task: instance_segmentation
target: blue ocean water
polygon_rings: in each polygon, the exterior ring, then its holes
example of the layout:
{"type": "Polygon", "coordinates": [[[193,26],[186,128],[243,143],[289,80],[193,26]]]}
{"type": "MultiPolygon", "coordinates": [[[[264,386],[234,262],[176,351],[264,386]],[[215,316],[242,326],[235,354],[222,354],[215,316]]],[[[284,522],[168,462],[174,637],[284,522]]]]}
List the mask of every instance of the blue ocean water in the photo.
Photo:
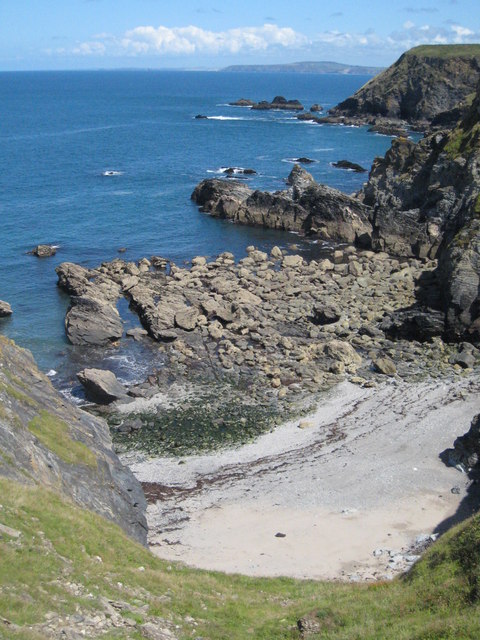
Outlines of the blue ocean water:
{"type": "MultiPolygon", "coordinates": [[[[66,343],[63,321],[69,298],[56,288],[55,266],[65,260],[93,267],[119,256],[118,248],[127,247],[124,259],[135,260],[144,256],[161,255],[179,263],[199,254],[213,256],[228,250],[240,258],[251,243],[264,248],[298,241],[290,234],[236,226],[201,214],[189,199],[195,184],[226,166],[252,167],[259,173],[248,180],[253,188],[272,190],[282,189],[295,157],[306,156],[317,161],[307,167],[316,179],[349,193],[358,190],[366,176],[333,168],[330,163],[344,158],[369,168],[374,156],[385,154],[391,139],[356,128],[303,123],[287,112],[260,112],[227,105],[241,97],[271,100],[276,94],[299,100],[307,107],[318,102],[327,109],[351,94],[369,78],[361,76],[158,71],[91,71],[87,72],[46,72],[0,73],[0,208],[1,224],[0,261],[0,299],[11,302],[15,315],[1,322],[0,331],[32,351],[43,370],[75,371],[77,352],[66,343]],[[55,258],[39,259],[26,253],[39,242],[60,245],[55,258]],[[209,119],[194,119],[197,114],[207,115],[209,119]]],[[[128,378],[126,371],[141,354],[134,354],[134,347],[127,353],[108,356],[122,360],[124,377],[128,378]]],[[[121,304],[127,322],[135,322],[121,304]]]]}

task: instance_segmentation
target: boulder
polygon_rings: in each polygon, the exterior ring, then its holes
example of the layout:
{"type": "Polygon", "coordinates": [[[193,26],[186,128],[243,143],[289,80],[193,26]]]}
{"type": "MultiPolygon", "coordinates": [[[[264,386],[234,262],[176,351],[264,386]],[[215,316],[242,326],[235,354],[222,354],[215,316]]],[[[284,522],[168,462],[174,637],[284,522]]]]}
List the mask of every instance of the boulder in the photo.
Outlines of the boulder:
{"type": "Polygon", "coordinates": [[[478,469],[480,458],[480,414],[477,414],[472,420],[469,431],[455,440],[453,449],[447,450],[448,458],[449,462],[454,466],[461,466],[462,470],[469,470],[474,468],[478,469]]]}
{"type": "Polygon", "coordinates": [[[34,255],[41,258],[46,257],[50,257],[55,255],[57,251],[57,247],[52,245],[40,244],[35,247],[31,252],[34,255]]]}
{"type": "Polygon", "coordinates": [[[325,345],[324,350],[326,355],[334,360],[343,364],[347,367],[351,367],[356,368],[361,365],[362,361],[361,357],[349,343],[339,340],[332,340],[325,345]]]}
{"type": "Polygon", "coordinates": [[[319,104],[318,103],[314,103],[310,108],[310,111],[314,113],[323,111],[323,107],[319,104]]]}
{"type": "Polygon", "coordinates": [[[110,304],[87,296],[78,296],[72,298],[70,307],[66,314],[65,323],[67,337],[72,344],[79,345],[105,345],[112,341],[118,340],[122,336],[123,330],[122,322],[119,314],[116,308],[110,304]]]}
{"type": "Polygon", "coordinates": [[[108,404],[116,400],[127,399],[127,392],[124,386],[119,383],[114,373],[108,370],[94,369],[87,368],[77,373],[77,378],[84,387],[88,398],[93,401],[99,404],[108,404]]]}
{"type": "Polygon", "coordinates": [[[332,163],[332,167],[338,168],[345,169],[353,171],[357,173],[363,173],[368,170],[358,164],[351,162],[347,160],[342,160],[332,163]]]}
{"type": "Polygon", "coordinates": [[[180,328],[186,331],[193,331],[197,325],[198,320],[200,315],[196,308],[190,308],[182,311],[178,311],[175,315],[175,325],[180,328]]]}
{"type": "Polygon", "coordinates": [[[394,376],[397,371],[396,367],[393,361],[389,357],[385,356],[380,356],[372,359],[372,364],[375,371],[384,375],[390,376],[394,376]]]}
{"type": "Polygon", "coordinates": [[[312,321],[314,324],[323,326],[324,325],[332,324],[340,320],[341,314],[340,310],[334,305],[328,304],[314,307],[312,317],[312,321]]]}
{"type": "Polygon", "coordinates": [[[0,318],[6,317],[12,315],[13,312],[11,306],[8,302],[0,300],[0,318]]]}
{"type": "Polygon", "coordinates": [[[418,307],[413,307],[409,309],[399,310],[385,316],[383,320],[380,322],[379,327],[389,338],[398,339],[416,340],[422,342],[430,340],[436,336],[442,336],[445,331],[445,315],[440,311],[433,309],[418,307]]]}

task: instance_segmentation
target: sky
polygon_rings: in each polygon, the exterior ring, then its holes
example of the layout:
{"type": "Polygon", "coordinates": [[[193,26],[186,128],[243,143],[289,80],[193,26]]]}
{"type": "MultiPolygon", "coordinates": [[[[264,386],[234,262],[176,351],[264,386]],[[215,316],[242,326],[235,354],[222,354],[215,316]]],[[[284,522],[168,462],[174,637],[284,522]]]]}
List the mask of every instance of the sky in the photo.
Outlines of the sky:
{"type": "Polygon", "coordinates": [[[268,64],[312,60],[322,60],[361,65],[387,66],[395,61],[403,51],[420,44],[480,43],[480,0],[346,0],[327,1],[241,0],[0,0],[0,70],[31,70],[121,68],[157,68],[218,69],[231,64],[268,64]]]}

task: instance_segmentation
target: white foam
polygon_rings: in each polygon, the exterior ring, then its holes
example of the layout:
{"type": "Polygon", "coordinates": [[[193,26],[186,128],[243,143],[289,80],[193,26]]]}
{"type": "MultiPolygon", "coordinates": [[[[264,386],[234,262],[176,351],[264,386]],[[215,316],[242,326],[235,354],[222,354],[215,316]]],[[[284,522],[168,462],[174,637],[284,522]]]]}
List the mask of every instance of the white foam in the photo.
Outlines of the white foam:
{"type": "Polygon", "coordinates": [[[229,121],[245,120],[245,118],[241,117],[220,116],[208,116],[207,119],[210,120],[229,121]]]}
{"type": "Polygon", "coordinates": [[[323,152],[332,151],[335,149],[333,148],[315,148],[314,151],[317,152],[323,152]]]}
{"type": "Polygon", "coordinates": [[[106,170],[102,172],[102,176],[106,176],[107,177],[123,175],[123,173],[122,171],[110,170],[106,170]]]}
{"type": "Polygon", "coordinates": [[[55,377],[53,376],[57,375],[57,371],[53,369],[51,369],[45,374],[49,377],[55,377]]]}

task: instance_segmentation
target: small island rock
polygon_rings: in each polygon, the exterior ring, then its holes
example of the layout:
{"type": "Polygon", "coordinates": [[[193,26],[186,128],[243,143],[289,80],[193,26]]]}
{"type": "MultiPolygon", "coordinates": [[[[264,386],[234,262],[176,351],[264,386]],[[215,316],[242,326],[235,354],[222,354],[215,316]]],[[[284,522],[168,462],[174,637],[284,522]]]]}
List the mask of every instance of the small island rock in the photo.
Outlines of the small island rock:
{"type": "Polygon", "coordinates": [[[116,400],[128,398],[126,390],[118,381],[114,373],[108,370],[94,369],[86,368],[78,373],[77,377],[85,389],[87,397],[93,401],[100,404],[108,404],[116,400]]]}
{"type": "Polygon", "coordinates": [[[13,312],[11,306],[8,302],[0,300],[0,318],[11,316],[13,312]]]}

